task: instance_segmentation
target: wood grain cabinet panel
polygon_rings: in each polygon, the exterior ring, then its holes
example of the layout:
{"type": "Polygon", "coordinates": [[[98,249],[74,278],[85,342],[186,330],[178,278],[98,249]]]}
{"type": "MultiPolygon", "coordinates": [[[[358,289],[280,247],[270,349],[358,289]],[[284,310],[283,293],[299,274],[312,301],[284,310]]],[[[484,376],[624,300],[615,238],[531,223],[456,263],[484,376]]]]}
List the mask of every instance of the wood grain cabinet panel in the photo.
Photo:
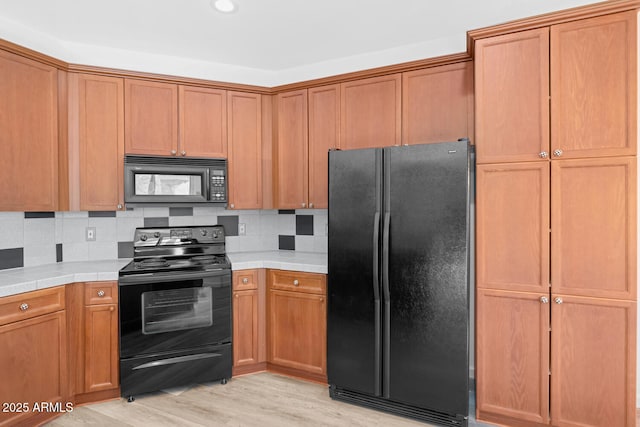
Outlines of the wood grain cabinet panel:
{"type": "Polygon", "coordinates": [[[58,71],[53,67],[10,53],[0,50],[0,137],[0,144],[2,151],[0,158],[0,211],[56,211],[58,207],[58,71]]]}
{"type": "Polygon", "coordinates": [[[476,171],[476,255],[477,287],[485,288],[549,293],[549,201],[550,193],[549,180],[550,162],[525,162],[500,164],[478,165],[476,171]]]}
{"type": "Polygon", "coordinates": [[[69,73],[69,147],[71,155],[69,161],[70,177],[70,206],[72,210],[118,210],[124,207],[123,171],[124,157],[124,90],[123,79],[85,74],[69,73]]]}
{"type": "Polygon", "coordinates": [[[341,84],[341,149],[350,149],[384,147],[401,144],[401,128],[402,122],[401,115],[402,79],[400,73],[383,76],[357,80],[341,84]]]}
{"type": "Polygon", "coordinates": [[[118,308],[116,304],[101,304],[85,306],[85,385],[84,392],[87,393],[117,388],[119,383],[118,318],[118,308]]]}
{"type": "Polygon", "coordinates": [[[134,79],[125,79],[125,150],[127,154],[170,155],[176,155],[178,148],[178,85],[134,79]]]}
{"type": "Polygon", "coordinates": [[[473,61],[402,73],[403,92],[402,97],[402,145],[408,145],[452,141],[467,137],[473,142],[473,61]]]}
{"type": "Polygon", "coordinates": [[[233,322],[234,326],[233,343],[233,367],[241,367],[247,365],[254,365],[260,362],[258,353],[259,339],[258,298],[258,289],[253,290],[244,290],[234,291],[233,310],[233,322]]]}
{"type": "Polygon", "coordinates": [[[550,306],[547,293],[527,293],[479,289],[477,295],[477,325],[476,352],[477,404],[478,418],[490,422],[498,422],[503,425],[541,425],[549,422],[549,314],[550,306]],[[547,298],[546,303],[540,301],[543,296],[547,298]]]}
{"type": "Polygon", "coordinates": [[[308,378],[313,380],[326,382],[326,276],[321,274],[268,270],[268,360],[270,369],[308,378]],[[295,275],[298,284],[290,280],[295,275]]]}
{"type": "Polygon", "coordinates": [[[228,166],[228,207],[232,209],[261,209],[263,204],[262,193],[262,125],[261,110],[262,106],[261,95],[257,94],[229,91],[227,96],[228,166]]]}
{"type": "Polygon", "coordinates": [[[328,150],[340,148],[340,84],[335,85],[323,86],[308,89],[308,137],[309,145],[308,174],[309,178],[308,201],[309,208],[322,209],[328,209],[328,150]]]}
{"type": "Polygon", "coordinates": [[[635,409],[636,395],[635,391],[636,353],[636,301],[626,301],[579,297],[553,293],[551,304],[552,333],[551,372],[551,404],[552,426],[596,426],[600,427],[617,426],[635,426],[635,409]]]}
{"type": "Polygon", "coordinates": [[[13,402],[23,406],[13,407],[14,411],[0,412],[0,426],[27,425],[38,425],[47,418],[52,418],[56,414],[34,411],[34,404],[48,403],[60,405],[61,409],[66,409],[67,387],[67,375],[65,310],[55,312],[0,326],[0,398],[0,402],[7,403],[13,402]]]}
{"type": "Polygon", "coordinates": [[[588,157],[632,155],[637,153],[637,11],[630,11],[551,26],[551,79],[552,151],[562,150],[562,157],[588,157]]]}
{"type": "Polygon", "coordinates": [[[180,85],[179,90],[179,123],[180,135],[178,153],[180,156],[227,158],[227,108],[226,91],[222,90],[180,85]]]}
{"type": "Polygon", "coordinates": [[[636,299],[636,181],[636,157],[607,157],[598,159],[561,160],[552,162],[552,175],[551,226],[552,230],[551,263],[552,290],[557,293],[607,298],[636,299]]]}
{"type": "Polygon", "coordinates": [[[477,40],[475,44],[475,106],[477,163],[490,163],[540,160],[539,153],[544,152],[549,154],[549,28],[541,28],[477,40]]]}
{"type": "Polygon", "coordinates": [[[308,173],[308,138],[307,89],[296,91],[281,93],[276,96],[277,110],[277,163],[276,206],[281,209],[307,208],[309,178],[308,173]]]}

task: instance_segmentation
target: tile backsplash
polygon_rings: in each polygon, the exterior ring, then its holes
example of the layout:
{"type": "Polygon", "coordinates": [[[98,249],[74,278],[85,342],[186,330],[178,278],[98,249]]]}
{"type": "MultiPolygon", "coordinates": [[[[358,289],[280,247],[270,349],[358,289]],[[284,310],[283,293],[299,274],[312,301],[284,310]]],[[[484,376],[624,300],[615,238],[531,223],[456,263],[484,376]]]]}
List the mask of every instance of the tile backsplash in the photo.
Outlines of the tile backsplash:
{"type": "Polygon", "coordinates": [[[328,221],[326,210],[283,211],[269,210],[231,210],[209,207],[188,208],[139,208],[123,211],[87,212],[0,212],[0,229],[4,238],[0,242],[0,269],[34,266],[64,261],[80,261],[125,258],[132,258],[133,251],[132,240],[135,228],[140,227],[222,224],[225,228],[227,252],[240,252],[274,250],[292,250],[323,253],[327,252],[326,225],[328,221]],[[95,229],[95,241],[86,241],[86,231],[89,226],[95,229]]]}

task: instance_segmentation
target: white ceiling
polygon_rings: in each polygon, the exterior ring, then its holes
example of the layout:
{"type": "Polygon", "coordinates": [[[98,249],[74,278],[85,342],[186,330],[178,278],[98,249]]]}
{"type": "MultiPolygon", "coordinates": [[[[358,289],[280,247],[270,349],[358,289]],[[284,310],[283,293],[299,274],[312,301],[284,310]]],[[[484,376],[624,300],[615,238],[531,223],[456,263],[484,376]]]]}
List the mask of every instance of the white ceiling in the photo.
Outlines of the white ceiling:
{"type": "Polygon", "coordinates": [[[239,83],[273,86],[369,68],[461,52],[466,49],[466,31],[508,21],[595,2],[582,0],[323,0],[236,0],[237,12],[222,14],[213,10],[207,0],[0,0],[0,38],[28,47],[72,63],[176,75],[239,83]]]}

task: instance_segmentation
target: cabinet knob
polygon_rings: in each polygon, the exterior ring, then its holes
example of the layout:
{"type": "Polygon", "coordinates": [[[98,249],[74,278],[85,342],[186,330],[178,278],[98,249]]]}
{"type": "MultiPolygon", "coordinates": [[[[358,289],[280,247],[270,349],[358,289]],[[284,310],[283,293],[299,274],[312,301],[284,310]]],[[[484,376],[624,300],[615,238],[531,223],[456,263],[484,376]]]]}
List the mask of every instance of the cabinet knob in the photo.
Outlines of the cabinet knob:
{"type": "Polygon", "coordinates": [[[319,301],[322,302],[324,302],[324,297],[320,297],[319,301]]]}
{"type": "Polygon", "coordinates": [[[22,303],[19,308],[20,308],[21,311],[25,311],[28,310],[29,306],[27,303],[22,303]]]}
{"type": "Polygon", "coordinates": [[[115,309],[112,305],[110,308],[111,313],[112,312],[116,310],[115,309]]]}
{"type": "Polygon", "coordinates": [[[181,151],[181,153],[179,153],[183,156],[186,156],[186,151],[181,151]]]}
{"type": "Polygon", "coordinates": [[[244,284],[248,284],[249,281],[248,278],[247,279],[246,277],[242,279],[242,283],[244,284]]]}
{"type": "Polygon", "coordinates": [[[104,290],[100,290],[97,292],[97,296],[100,297],[104,297],[105,293],[104,290]]]}
{"type": "Polygon", "coordinates": [[[558,297],[557,296],[554,300],[555,303],[558,304],[562,304],[563,302],[562,298],[558,297]]]}
{"type": "Polygon", "coordinates": [[[233,295],[235,296],[233,297],[238,298],[238,294],[237,293],[233,295]]]}
{"type": "Polygon", "coordinates": [[[123,209],[123,204],[118,204],[117,207],[117,209],[123,209]]]}
{"type": "Polygon", "coordinates": [[[540,296],[540,302],[544,304],[546,304],[550,301],[549,300],[546,296],[542,296],[541,298],[540,296]]]}
{"type": "Polygon", "coordinates": [[[539,157],[544,159],[548,158],[548,153],[545,151],[543,151],[539,153],[539,157]]]}
{"type": "Polygon", "coordinates": [[[304,203],[301,203],[301,207],[304,208],[306,207],[306,203],[302,202],[304,203]]]}
{"type": "Polygon", "coordinates": [[[171,155],[176,155],[177,153],[177,151],[175,150],[171,150],[171,155]]]}
{"type": "Polygon", "coordinates": [[[313,208],[314,207],[313,203],[309,203],[309,208],[313,208]]]}
{"type": "Polygon", "coordinates": [[[234,208],[234,204],[230,204],[229,207],[233,209],[234,208]]]}
{"type": "Polygon", "coordinates": [[[561,149],[555,149],[553,153],[555,157],[559,157],[562,156],[563,152],[561,149]]]}
{"type": "Polygon", "coordinates": [[[299,282],[296,278],[293,282],[294,287],[295,286],[298,286],[299,284],[299,282]]]}

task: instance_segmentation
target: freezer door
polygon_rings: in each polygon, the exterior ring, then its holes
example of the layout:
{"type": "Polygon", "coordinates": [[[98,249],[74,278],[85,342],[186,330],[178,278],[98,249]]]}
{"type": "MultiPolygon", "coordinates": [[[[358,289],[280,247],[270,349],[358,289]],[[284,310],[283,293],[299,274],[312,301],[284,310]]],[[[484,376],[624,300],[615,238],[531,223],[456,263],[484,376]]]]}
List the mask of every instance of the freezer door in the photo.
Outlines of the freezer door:
{"type": "Polygon", "coordinates": [[[381,183],[382,151],[378,149],[347,151],[333,151],[329,153],[329,191],[328,282],[327,369],[329,384],[342,388],[375,396],[381,395],[380,324],[379,247],[381,213],[381,183]]]}
{"type": "Polygon", "coordinates": [[[391,400],[452,414],[468,415],[468,308],[469,168],[468,141],[388,148],[384,153],[385,187],[384,191],[383,250],[383,324],[383,395],[391,400]]]}

